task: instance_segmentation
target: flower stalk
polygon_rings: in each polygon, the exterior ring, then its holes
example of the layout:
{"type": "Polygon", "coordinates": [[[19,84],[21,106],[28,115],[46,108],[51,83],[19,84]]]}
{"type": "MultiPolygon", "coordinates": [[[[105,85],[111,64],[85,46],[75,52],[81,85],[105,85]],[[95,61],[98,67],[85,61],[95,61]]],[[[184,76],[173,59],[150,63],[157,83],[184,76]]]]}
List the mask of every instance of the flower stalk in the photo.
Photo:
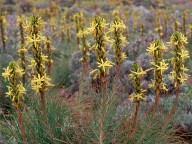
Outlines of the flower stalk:
{"type": "Polygon", "coordinates": [[[155,30],[158,34],[160,38],[163,36],[163,27],[159,24],[157,24],[157,28],[156,26],[155,30]]]}
{"type": "Polygon", "coordinates": [[[170,40],[169,44],[174,48],[172,52],[171,53],[173,56],[170,60],[173,67],[173,70],[171,72],[171,78],[174,82],[174,85],[176,89],[176,98],[170,114],[169,116],[169,120],[172,117],[176,110],[177,105],[178,105],[180,89],[181,84],[184,84],[186,81],[188,76],[187,71],[189,71],[185,66],[184,64],[185,60],[189,58],[189,50],[188,52],[185,48],[185,44],[187,44],[187,37],[186,37],[180,32],[174,32],[170,38],[170,40]]]}
{"type": "Polygon", "coordinates": [[[143,90],[142,87],[141,80],[147,72],[149,70],[145,70],[145,72],[136,62],[133,66],[133,70],[132,70],[130,75],[129,73],[129,79],[131,79],[134,87],[134,93],[131,94],[129,100],[131,101],[135,101],[136,103],[134,118],[134,128],[137,124],[137,119],[140,107],[140,101],[141,101],[145,100],[144,93],[147,90],[143,90]]]}
{"type": "Polygon", "coordinates": [[[6,37],[5,30],[7,23],[6,18],[4,13],[0,13],[0,27],[1,39],[3,48],[2,53],[6,53],[6,42],[7,38],[6,37]]]}
{"type": "Polygon", "coordinates": [[[142,23],[140,28],[141,36],[142,38],[144,35],[144,23],[142,23]]]}
{"type": "Polygon", "coordinates": [[[183,33],[186,37],[186,11],[183,11],[182,15],[183,23],[183,33]]]}
{"type": "Polygon", "coordinates": [[[20,109],[24,100],[24,96],[26,93],[26,91],[21,81],[19,81],[19,79],[24,73],[23,69],[20,68],[17,62],[13,61],[14,62],[10,62],[7,68],[5,68],[3,73],[2,74],[2,75],[5,79],[9,81],[9,86],[7,86],[8,90],[8,92],[6,92],[6,95],[10,97],[12,101],[12,105],[15,107],[16,107],[18,119],[19,125],[20,127],[23,140],[23,143],[26,144],[26,138],[24,126],[22,117],[20,109]]]}
{"type": "Polygon", "coordinates": [[[107,107],[107,93],[106,89],[107,89],[106,77],[110,68],[114,65],[113,63],[106,58],[107,53],[106,49],[106,45],[108,38],[105,34],[106,25],[107,25],[105,20],[101,17],[96,17],[92,22],[89,29],[88,29],[91,34],[92,32],[95,42],[95,44],[90,48],[93,49],[97,58],[97,62],[98,68],[92,71],[91,74],[95,74],[93,78],[95,79],[98,77],[99,77],[101,82],[102,96],[102,116],[100,120],[99,140],[99,143],[102,144],[104,143],[105,136],[104,127],[104,122],[106,117],[107,107]]]}
{"type": "MultiPolygon", "coordinates": [[[[78,34],[80,29],[84,22],[84,20],[83,13],[81,12],[77,12],[79,13],[74,14],[73,19],[75,23],[76,34],[78,34]]],[[[77,37],[77,43],[79,46],[80,41],[79,37],[76,35],[77,37]]]]}
{"type": "MultiPolygon", "coordinates": [[[[120,71],[120,66],[122,62],[126,57],[126,56],[125,52],[122,52],[122,48],[125,47],[126,41],[126,37],[123,36],[123,32],[126,28],[126,27],[122,20],[117,16],[115,17],[114,17],[113,21],[110,26],[109,31],[111,33],[112,37],[111,41],[110,39],[111,45],[111,46],[113,49],[116,62],[116,75],[114,84],[113,89],[113,91],[116,91],[116,88],[118,83],[120,71]]],[[[111,103],[113,100],[113,96],[115,95],[112,95],[111,99],[111,103]]]]}
{"type": "Polygon", "coordinates": [[[61,37],[62,41],[64,41],[66,33],[65,34],[66,27],[65,29],[66,25],[66,17],[65,13],[62,17],[61,22],[61,37]]]}
{"type": "Polygon", "coordinates": [[[19,16],[17,20],[19,28],[20,38],[20,46],[18,52],[19,58],[19,62],[24,72],[23,76],[22,77],[23,84],[25,84],[26,80],[26,58],[25,54],[29,51],[25,48],[25,42],[24,29],[24,25],[23,20],[24,22],[24,16],[19,16]]]}
{"type": "Polygon", "coordinates": [[[48,75],[50,75],[51,71],[51,67],[53,62],[52,57],[52,50],[53,50],[55,49],[51,46],[51,42],[49,37],[47,35],[45,42],[45,46],[47,58],[47,63],[46,61],[48,75]]]}
{"type": "Polygon", "coordinates": [[[41,100],[41,107],[45,125],[46,127],[46,129],[53,139],[53,137],[51,131],[49,127],[47,118],[45,102],[45,93],[48,89],[49,86],[54,86],[50,83],[51,79],[46,74],[45,67],[45,63],[48,62],[48,57],[46,56],[42,53],[42,49],[40,46],[44,38],[41,33],[44,27],[44,22],[42,21],[40,16],[36,15],[32,15],[29,21],[27,21],[26,31],[29,33],[27,37],[26,37],[29,48],[31,48],[33,56],[30,61],[31,63],[29,66],[29,68],[31,68],[33,73],[33,77],[31,81],[32,89],[37,93],[39,92],[41,100]]]}
{"type": "Polygon", "coordinates": [[[152,80],[152,84],[149,85],[149,87],[152,87],[155,91],[155,97],[154,112],[156,111],[159,101],[160,94],[161,90],[165,90],[167,91],[166,85],[167,84],[163,83],[163,73],[168,69],[168,65],[163,58],[163,54],[167,49],[161,40],[154,40],[150,45],[147,50],[148,53],[153,57],[153,61],[151,63],[153,67],[154,75],[154,80],[152,80]]]}

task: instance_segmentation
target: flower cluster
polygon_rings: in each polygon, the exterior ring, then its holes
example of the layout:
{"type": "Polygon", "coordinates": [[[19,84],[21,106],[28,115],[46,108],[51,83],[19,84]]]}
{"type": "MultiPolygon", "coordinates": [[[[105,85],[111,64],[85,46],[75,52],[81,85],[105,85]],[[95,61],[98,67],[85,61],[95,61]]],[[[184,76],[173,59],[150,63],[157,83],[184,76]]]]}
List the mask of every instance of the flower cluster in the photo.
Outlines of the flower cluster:
{"type": "Polygon", "coordinates": [[[96,73],[94,77],[95,78],[97,78],[99,76],[103,76],[105,77],[108,72],[109,68],[111,68],[114,64],[106,58],[107,51],[106,50],[106,44],[109,38],[106,36],[105,31],[107,25],[105,20],[101,17],[96,17],[92,22],[89,29],[88,29],[91,34],[92,32],[95,42],[95,44],[89,49],[93,49],[96,55],[97,59],[98,68],[92,71],[91,74],[96,73]]]}
{"type": "Polygon", "coordinates": [[[180,29],[180,25],[181,25],[179,21],[176,19],[174,23],[174,29],[175,31],[179,31],[180,29]]]}
{"type": "Polygon", "coordinates": [[[8,90],[8,92],[6,92],[6,95],[10,97],[12,100],[13,105],[17,108],[19,108],[22,104],[23,99],[24,101],[24,96],[26,93],[26,92],[25,88],[24,88],[22,83],[19,81],[19,77],[21,77],[24,73],[23,69],[20,68],[18,64],[19,63],[12,61],[14,62],[10,62],[7,68],[4,68],[4,73],[3,71],[2,75],[5,79],[9,81],[9,86],[7,86],[8,90]]]}
{"type": "Polygon", "coordinates": [[[155,30],[158,34],[160,38],[161,36],[162,38],[163,34],[162,30],[163,32],[163,28],[159,23],[155,29],[155,30]]]}
{"type": "Polygon", "coordinates": [[[149,54],[153,57],[153,61],[150,63],[152,64],[154,68],[153,67],[154,71],[154,77],[155,77],[153,81],[152,79],[152,84],[148,85],[151,87],[155,89],[155,90],[159,89],[168,90],[166,89],[166,85],[167,84],[163,83],[163,79],[162,76],[164,72],[168,69],[168,62],[167,64],[163,58],[163,54],[167,49],[161,40],[154,40],[150,45],[147,50],[149,54]]]}
{"type": "Polygon", "coordinates": [[[33,15],[27,23],[29,24],[25,27],[28,29],[26,29],[29,33],[30,34],[26,37],[27,41],[28,47],[32,49],[33,58],[30,59],[31,63],[29,66],[32,70],[34,74],[33,73],[33,78],[31,82],[32,86],[32,89],[36,91],[37,92],[41,91],[44,92],[47,88],[48,86],[52,86],[52,84],[50,82],[51,79],[46,74],[45,67],[45,63],[49,61],[47,56],[42,53],[41,43],[45,38],[42,36],[41,31],[43,28],[44,23],[38,15],[33,15]]]}
{"type": "Polygon", "coordinates": [[[113,63],[107,59],[106,60],[105,62],[102,58],[101,60],[97,62],[98,66],[98,69],[96,69],[90,72],[90,74],[96,73],[93,78],[93,79],[97,79],[96,78],[101,76],[102,74],[106,75],[108,72],[109,68],[113,67],[114,63],[113,63]]]}
{"type": "Polygon", "coordinates": [[[46,63],[48,71],[48,74],[50,74],[51,68],[51,64],[53,63],[52,56],[52,50],[53,50],[55,49],[51,46],[51,42],[49,37],[47,36],[45,40],[45,46],[47,58],[47,62],[46,63]]]}
{"type": "Polygon", "coordinates": [[[80,61],[85,62],[87,62],[90,54],[88,51],[89,46],[90,48],[90,43],[86,40],[86,36],[90,33],[82,26],[79,31],[77,35],[78,38],[79,36],[80,41],[79,48],[82,54],[82,56],[80,60],[80,61]]]}
{"type": "Polygon", "coordinates": [[[35,75],[34,76],[32,82],[31,80],[32,89],[36,91],[37,92],[43,88],[44,91],[48,90],[47,89],[47,87],[52,86],[54,85],[50,83],[51,79],[50,77],[46,75],[46,73],[42,76],[39,75],[41,74],[35,75]]]}
{"type": "Polygon", "coordinates": [[[111,44],[111,46],[113,49],[115,53],[116,64],[118,65],[121,64],[122,60],[126,58],[126,54],[123,52],[122,51],[122,47],[124,47],[126,43],[126,37],[124,37],[122,33],[123,33],[123,32],[126,28],[126,27],[122,20],[117,16],[113,19],[113,21],[110,26],[109,31],[111,32],[112,36],[112,40],[110,40],[111,44]]]}
{"type": "MultiPolygon", "coordinates": [[[[25,48],[25,43],[24,28],[24,22],[23,24],[24,20],[24,16],[22,15],[23,16],[19,16],[17,19],[18,24],[20,32],[20,45],[18,51],[19,58],[19,62],[21,66],[25,73],[26,73],[26,58],[25,54],[29,51],[25,48]]],[[[25,83],[25,74],[23,74],[23,83],[25,83]]]]}
{"type": "Polygon", "coordinates": [[[130,75],[129,73],[129,77],[132,81],[134,86],[134,93],[130,95],[130,98],[128,98],[132,101],[137,100],[135,101],[145,100],[144,96],[144,92],[147,91],[142,89],[141,78],[144,77],[144,76],[147,72],[147,70],[144,71],[136,62],[133,66],[133,70],[132,70],[130,75]]]}
{"type": "MultiPolygon", "coordinates": [[[[82,12],[79,12],[73,15],[73,19],[75,23],[76,34],[78,34],[82,25],[83,25],[85,17],[84,19],[84,17],[82,12]]],[[[77,35],[77,39],[78,45],[80,41],[78,36],[77,35]]]]}
{"type": "Polygon", "coordinates": [[[187,38],[180,32],[177,32],[173,33],[170,39],[169,45],[170,43],[174,48],[175,49],[171,52],[173,56],[174,57],[170,59],[171,61],[172,67],[173,65],[173,70],[171,72],[171,79],[174,80],[175,84],[175,88],[178,83],[183,84],[187,79],[188,75],[189,76],[186,72],[189,70],[185,67],[184,63],[187,58],[189,58],[189,53],[185,48],[184,46],[187,42],[187,38]]]}
{"type": "Polygon", "coordinates": [[[54,37],[57,36],[57,22],[55,18],[51,15],[50,21],[50,25],[52,32],[52,33],[54,37]]]}

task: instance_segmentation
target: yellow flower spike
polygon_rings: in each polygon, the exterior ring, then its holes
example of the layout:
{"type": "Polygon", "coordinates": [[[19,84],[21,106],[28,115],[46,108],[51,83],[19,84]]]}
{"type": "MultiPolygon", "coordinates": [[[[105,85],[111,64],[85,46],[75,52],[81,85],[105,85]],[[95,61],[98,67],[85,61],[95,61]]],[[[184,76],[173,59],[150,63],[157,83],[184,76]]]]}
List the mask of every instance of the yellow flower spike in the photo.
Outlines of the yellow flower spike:
{"type": "Polygon", "coordinates": [[[163,58],[163,54],[167,49],[164,44],[161,40],[154,40],[150,45],[147,50],[147,51],[153,58],[151,65],[153,66],[154,76],[154,80],[152,80],[151,84],[148,85],[155,90],[155,104],[154,111],[156,111],[157,105],[158,107],[159,99],[159,98],[161,90],[167,90],[166,85],[163,81],[163,73],[168,69],[168,65],[163,58]]]}
{"type": "Polygon", "coordinates": [[[162,29],[163,31],[163,28],[159,23],[156,28],[155,29],[155,30],[161,38],[162,35],[163,37],[162,29]]]}
{"type": "Polygon", "coordinates": [[[170,40],[169,44],[173,46],[174,50],[171,54],[173,55],[173,58],[170,59],[173,66],[173,70],[171,72],[171,77],[174,82],[175,82],[175,86],[180,85],[180,83],[182,84],[187,80],[186,76],[187,77],[186,71],[189,69],[185,68],[184,63],[187,58],[189,58],[189,52],[185,49],[184,45],[188,43],[187,41],[187,37],[186,37],[180,32],[175,32],[175,34],[174,32],[170,38],[170,40]]]}
{"type": "Polygon", "coordinates": [[[85,19],[82,12],[78,12],[80,13],[77,13],[73,15],[73,19],[75,23],[76,34],[77,38],[77,42],[79,45],[80,41],[78,34],[79,33],[82,26],[84,25],[85,19]]]}
{"type": "Polygon", "coordinates": [[[106,21],[101,17],[97,17],[91,22],[90,27],[89,29],[88,27],[88,31],[92,34],[95,41],[95,44],[90,48],[93,49],[95,54],[97,58],[97,67],[99,67],[91,72],[91,73],[95,73],[94,77],[92,78],[94,79],[98,77],[100,77],[99,78],[101,82],[101,87],[98,89],[102,89],[102,105],[101,103],[102,109],[102,116],[100,120],[101,121],[100,126],[100,133],[99,140],[102,144],[103,142],[103,140],[101,134],[102,136],[105,132],[103,129],[104,120],[106,116],[107,110],[107,85],[106,76],[108,71],[112,66],[113,65],[106,57],[107,52],[106,51],[106,45],[108,38],[104,35],[106,35],[105,30],[107,26],[106,21]]]}
{"type": "Polygon", "coordinates": [[[107,53],[106,48],[106,44],[109,40],[109,38],[110,37],[106,36],[105,30],[107,25],[105,20],[101,17],[96,17],[91,23],[89,28],[88,29],[89,33],[92,33],[95,40],[95,44],[91,47],[90,46],[90,50],[94,50],[95,54],[97,58],[98,69],[97,69],[91,72],[97,72],[96,76],[106,75],[108,71],[108,69],[112,67],[113,65],[113,63],[109,61],[106,57],[107,53]]]}
{"type": "Polygon", "coordinates": [[[112,39],[110,41],[111,46],[113,49],[116,61],[116,64],[119,65],[120,65],[124,58],[125,59],[126,57],[125,53],[122,52],[122,47],[124,47],[127,42],[126,41],[126,37],[123,36],[123,32],[126,28],[126,27],[122,20],[117,16],[113,19],[113,20],[111,24],[110,25],[109,31],[112,35],[112,39]]]}
{"type": "Polygon", "coordinates": [[[130,100],[134,101],[134,100],[138,102],[138,101],[143,100],[145,100],[144,96],[144,92],[147,91],[142,89],[141,79],[147,72],[148,71],[143,71],[143,70],[136,62],[133,66],[133,70],[132,70],[130,75],[129,73],[129,77],[132,81],[134,86],[134,93],[130,95],[130,100]]]}
{"type": "MultiPolygon", "coordinates": [[[[90,50],[90,45],[88,41],[87,42],[86,38],[89,33],[88,29],[87,31],[82,25],[79,31],[79,33],[77,33],[77,37],[79,37],[80,43],[79,41],[80,45],[79,43],[79,48],[82,54],[82,58],[80,58],[80,61],[82,61],[82,63],[87,63],[88,61],[89,55],[90,55],[88,51],[89,48],[90,50]]],[[[83,73],[85,73],[85,68],[83,68],[83,73]]]]}
{"type": "Polygon", "coordinates": [[[46,75],[46,71],[45,66],[47,61],[48,62],[50,60],[47,56],[43,54],[43,49],[40,47],[43,42],[45,42],[46,39],[42,35],[44,28],[44,24],[45,24],[38,15],[34,15],[26,22],[27,26],[25,26],[25,30],[28,35],[27,34],[26,41],[27,39],[26,43],[29,49],[31,49],[33,56],[34,57],[30,59],[30,64],[28,68],[30,68],[32,71],[32,77],[31,84],[32,88],[35,92],[40,94],[41,100],[41,108],[43,115],[44,123],[46,126],[46,130],[49,132],[51,132],[49,128],[48,123],[46,111],[45,102],[46,98],[45,97],[45,93],[48,89],[48,87],[53,86],[50,82],[52,80],[46,75]]]}
{"type": "Polygon", "coordinates": [[[7,68],[4,69],[5,71],[2,75],[5,79],[9,81],[9,85],[7,86],[8,90],[8,92],[6,92],[6,95],[10,97],[14,106],[17,108],[19,108],[22,104],[23,99],[24,101],[24,96],[26,93],[26,91],[24,87],[23,88],[23,84],[19,81],[19,78],[24,74],[23,70],[19,67],[18,63],[13,61],[14,62],[10,62],[7,68]]]}

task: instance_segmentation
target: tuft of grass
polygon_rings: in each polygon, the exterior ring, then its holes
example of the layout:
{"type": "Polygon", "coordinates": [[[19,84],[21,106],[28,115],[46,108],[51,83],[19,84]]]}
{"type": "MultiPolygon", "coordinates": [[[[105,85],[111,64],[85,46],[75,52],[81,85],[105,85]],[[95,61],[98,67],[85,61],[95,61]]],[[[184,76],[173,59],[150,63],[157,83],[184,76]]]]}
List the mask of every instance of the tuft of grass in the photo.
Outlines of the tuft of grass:
{"type": "MultiPolygon", "coordinates": [[[[47,99],[46,107],[47,111],[47,117],[49,125],[50,128],[54,136],[53,140],[56,144],[65,143],[70,143],[70,142],[72,138],[72,131],[74,126],[71,124],[70,113],[69,109],[68,109],[64,103],[62,103],[60,99],[56,97],[52,97],[50,95],[47,99]]],[[[29,105],[27,111],[23,111],[23,122],[25,126],[25,131],[26,135],[27,143],[39,143],[46,144],[51,143],[52,139],[48,131],[47,133],[46,128],[43,121],[43,117],[41,112],[40,110],[41,106],[40,103],[40,99],[35,96],[29,101],[29,105]]],[[[5,143],[14,143],[14,141],[19,142],[17,143],[22,143],[22,139],[20,129],[18,125],[18,122],[17,117],[15,112],[13,112],[12,118],[10,122],[9,120],[5,119],[0,127],[0,131],[1,131],[5,139],[5,143]]]]}
{"type": "MultiPolygon", "coordinates": [[[[119,102],[118,97],[116,94],[114,97],[114,101],[109,106],[109,98],[108,100],[107,107],[106,116],[104,120],[104,129],[105,134],[103,142],[105,144],[127,143],[125,144],[152,144],[156,143],[161,144],[170,143],[186,143],[177,134],[178,131],[173,123],[165,124],[166,117],[162,113],[158,113],[154,116],[152,112],[147,115],[143,115],[139,113],[137,121],[138,125],[132,134],[133,126],[133,118],[134,114],[132,109],[127,109],[126,106],[123,108],[123,112],[116,107],[119,102]]],[[[53,138],[55,144],[61,144],[65,143],[70,144],[83,144],[98,143],[99,139],[99,134],[100,124],[99,118],[102,114],[102,110],[99,106],[97,108],[86,97],[78,106],[75,100],[69,100],[71,101],[66,103],[59,97],[55,93],[59,90],[56,88],[51,90],[47,96],[46,110],[47,108],[47,117],[49,125],[54,137],[53,138]]],[[[37,143],[48,144],[53,140],[47,131],[43,122],[43,117],[40,110],[40,102],[39,97],[33,96],[29,102],[27,111],[23,111],[23,116],[27,141],[29,143],[37,143]]],[[[7,144],[11,144],[15,142],[22,143],[21,133],[19,128],[17,119],[16,114],[13,114],[11,121],[5,120],[1,123],[0,127],[0,131],[3,135],[6,141],[3,143],[7,144]]],[[[98,98],[98,94],[92,94],[99,99],[96,99],[98,106],[100,102],[102,97],[98,98]]]]}

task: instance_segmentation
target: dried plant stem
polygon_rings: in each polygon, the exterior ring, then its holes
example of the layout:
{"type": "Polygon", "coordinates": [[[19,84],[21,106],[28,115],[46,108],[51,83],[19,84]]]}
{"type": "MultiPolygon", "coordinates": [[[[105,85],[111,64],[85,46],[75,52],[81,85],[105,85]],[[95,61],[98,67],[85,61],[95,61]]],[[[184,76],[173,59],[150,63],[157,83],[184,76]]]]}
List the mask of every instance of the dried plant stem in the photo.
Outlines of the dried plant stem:
{"type": "Polygon", "coordinates": [[[191,33],[190,31],[191,38],[191,42],[192,40],[192,26],[190,29],[191,33]]]}
{"type": "Polygon", "coordinates": [[[17,108],[18,119],[21,130],[21,132],[23,140],[23,144],[24,144],[28,143],[26,141],[26,137],[24,127],[21,113],[20,108],[17,108]]]}
{"type": "Polygon", "coordinates": [[[157,110],[157,109],[159,102],[160,88],[158,87],[157,86],[156,90],[155,94],[156,93],[155,98],[154,111],[153,109],[154,114],[157,110]]]}
{"type": "Polygon", "coordinates": [[[118,81],[119,81],[120,68],[120,64],[116,64],[116,72],[115,81],[113,87],[113,93],[115,93],[111,96],[110,101],[110,106],[112,104],[114,97],[115,94],[117,90],[118,81]]]}
{"type": "Polygon", "coordinates": [[[167,35],[167,20],[168,19],[164,18],[164,37],[168,36],[167,35]]]}
{"type": "Polygon", "coordinates": [[[134,127],[136,127],[137,123],[137,119],[140,107],[140,101],[136,101],[136,104],[134,118],[134,127]]]}
{"type": "Polygon", "coordinates": [[[106,87],[106,78],[104,74],[102,74],[101,77],[102,94],[102,116],[100,120],[100,125],[99,136],[100,134],[99,139],[99,144],[103,144],[104,138],[104,123],[106,116],[106,108],[107,102],[106,87]]]}
{"type": "Polygon", "coordinates": [[[47,118],[46,108],[45,103],[45,95],[43,90],[39,90],[40,95],[41,99],[41,106],[43,118],[45,125],[47,131],[51,137],[52,141],[52,143],[54,143],[53,139],[54,137],[49,127],[49,126],[47,118]]]}
{"type": "MultiPolygon", "coordinates": [[[[22,51],[20,51],[19,56],[21,60],[21,65],[25,73],[23,74],[22,79],[23,84],[25,84],[26,80],[26,64],[25,66],[26,62],[25,53],[22,51]]],[[[23,43],[22,48],[24,45],[23,43]]]]}
{"type": "Polygon", "coordinates": [[[68,27],[67,32],[67,42],[70,42],[70,29],[68,27]]]}
{"type": "Polygon", "coordinates": [[[25,84],[26,78],[25,79],[26,75],[24,73],[22,77],[23,84],[25,84]]]}
{"type": "Polygon", "coordinates": [[[86,74],[87,68],[86,70],[87,66],[86,68],[87,62],[85,61],[83,62],[82,63],[82,78],[83,80],[86,75],[86,74]]]}
{"type": "Polygon", "coordinates": [[[102,104],[102,110],[103,108],[102,115],[104,119],[106,116],[106,110],[107,100],[106,87],[106,78],[104,74],[102,76],[101,74],[101,79],[102,93],[102,101],[103,99],[102,104]]]}
{"type": "Polygon", "coordinates": [[[145,36],[144,35],[144,24],[142,22],[141,27],[141,37],[145,36]]]}
{"type": "Polygon", "coordinates": [[[140,101],[136,101],[135,112],[133,122],[133,126],[131,132],[131,136],[129,137],[133,138],[132,137],[136,131],[137,125],[138,116],[140,107],[140,101]]]}
{"type": "Polygon", "coordinates": [[[170,121],[174,114],[178,105],[179,100],[180,88],[181,83],[179,81],[177,82],[176,91],[176,98],[171,111],[169,115],[168,116],[168,123],[170,121]]]}
{"type": "Polygon", "coordinates": [[[3,47],[3,53],[6,53],[6,42],[5,33],[5,29],[3,25],[3,21],[1,17],[0,22],[0,27],[1,35],[1,39],[3,47]]]}
{"type": "Polygon", "coordinates": [[[48,65],[47,70],[49,76],[51,73],[51,63],[48,63],[48,65]]]}
{"type": "Polygon", "coordinates": [[[85,81],[86,71],[87,70],[86,67],[87,62],[85,61],[83,62],[82,63],[82,73],[79,87],[79,93],[77,101],[80,102],[81,102],[83,94],[84,84],[85,81]]]}
{"type": "Polygon", "coordinates": [[[186,14],[187,13],[183,12],[183,32],[186,37],[186,14]]]}

